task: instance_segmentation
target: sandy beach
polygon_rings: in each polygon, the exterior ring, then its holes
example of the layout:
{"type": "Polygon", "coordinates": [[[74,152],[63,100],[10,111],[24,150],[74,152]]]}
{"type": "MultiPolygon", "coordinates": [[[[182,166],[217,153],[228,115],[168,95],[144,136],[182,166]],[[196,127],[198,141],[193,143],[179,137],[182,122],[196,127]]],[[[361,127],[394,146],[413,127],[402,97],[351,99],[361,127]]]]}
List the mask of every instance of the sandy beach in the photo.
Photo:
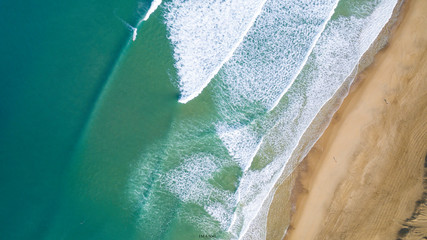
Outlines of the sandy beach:
{"type": "MultiPolygon", "coordinates": [[[[396,25],[387,46],[376,55],[374,63],[358,76],[348,96],[334,116],[328,128],[290,178],[284,184],[296,186],[284,202],[292,201],[293,211],[290,224],[285,239],[307,240],[312,239],[419,239],[427,235],[426,205],[423,182],[425,162],[427,151],[427,1],[421,0],[405,1],[396,25]],[[293,185],[292,178],[297,180],[293,185]]],[[[277,239],[268,226],[269,236],[277,239]]],[[[270,213],[268,218],[281,218],[270,213]]]]}

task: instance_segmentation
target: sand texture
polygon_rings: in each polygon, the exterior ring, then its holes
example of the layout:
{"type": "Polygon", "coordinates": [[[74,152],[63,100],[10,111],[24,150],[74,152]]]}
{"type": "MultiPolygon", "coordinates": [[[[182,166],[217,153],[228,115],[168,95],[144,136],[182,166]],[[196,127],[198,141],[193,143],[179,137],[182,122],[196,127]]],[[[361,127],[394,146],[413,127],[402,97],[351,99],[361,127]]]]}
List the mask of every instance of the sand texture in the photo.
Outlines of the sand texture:
{"type": "Polygon", "coordinates": [[[427,152],[427,0],[411,0],[405,2],[400,17],[387,46],[376,55],[374,63],[358,76],[351,92],[333,118],[329,126],[296,171],[298,175],[291,199],[294,199],[295,210],[285,239],[307,240],[313,239],[421,239],[427,236],[427,213],[425,188],[423,184],[425,159],[427,152]]]}

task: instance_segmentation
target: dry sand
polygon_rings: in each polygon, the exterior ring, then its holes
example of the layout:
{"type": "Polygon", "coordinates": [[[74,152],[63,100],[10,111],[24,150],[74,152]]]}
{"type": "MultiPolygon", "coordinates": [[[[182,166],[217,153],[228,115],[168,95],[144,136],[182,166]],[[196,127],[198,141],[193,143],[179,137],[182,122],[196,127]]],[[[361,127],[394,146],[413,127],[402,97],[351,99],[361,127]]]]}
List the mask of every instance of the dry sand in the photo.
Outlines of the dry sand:
{"type": "Polygon", "coordinates": [[[359,75],[356,83],[331,122],[328,128],[295,172],[298,176],[296,186],[293,191],[295,210],[285,239],[307,240],[312,239],[407,239],[419,239],[427,234],[427,211],[423,184],[424,162],[427,152],[427,0],[409,0],[404,5],[401,15],[401,20],[394,31],[387,47],[376,55],[374,63],[359,75]]]}

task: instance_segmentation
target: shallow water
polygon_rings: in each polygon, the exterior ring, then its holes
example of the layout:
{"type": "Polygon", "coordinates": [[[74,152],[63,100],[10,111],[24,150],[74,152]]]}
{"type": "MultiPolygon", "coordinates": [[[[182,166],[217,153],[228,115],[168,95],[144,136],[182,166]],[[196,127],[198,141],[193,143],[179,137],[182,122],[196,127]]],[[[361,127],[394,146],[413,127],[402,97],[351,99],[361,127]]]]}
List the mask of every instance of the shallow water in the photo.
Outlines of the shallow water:
{"type": "Polygon", "coordinates": [[[0,188],[6,197],[1,200],[2,223],[0,228],[6,239],[197,239],[202,235],[215,235],[217,239],[265,238],[265,210],[270,192],[283,171],[293,171],[287,162],[303,134],[323,105],[333,96],[353,70],[390,16],[396,0],[370,1],[341,0],[297,1],[255,0],[248,6],[238,1],[163,1],[158,8],[150,8],[152,1],[102,2],[96,0],[89,2],[25,4],[10,1],[0,3],[0,10],[6,21],[1,22],[1,67],[4,78],[1,82],[0,156],[3,183],[0,188]]]}

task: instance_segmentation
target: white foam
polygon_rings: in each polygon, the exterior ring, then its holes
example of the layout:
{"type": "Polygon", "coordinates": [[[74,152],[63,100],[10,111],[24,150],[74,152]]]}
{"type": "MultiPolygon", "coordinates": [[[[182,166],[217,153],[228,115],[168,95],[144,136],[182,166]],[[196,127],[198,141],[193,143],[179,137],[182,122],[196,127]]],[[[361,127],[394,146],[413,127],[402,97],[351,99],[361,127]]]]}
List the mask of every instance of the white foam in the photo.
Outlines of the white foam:
{"type": "Polygon", "coordinates": [[[141,22],[147,21],[152,13],[154,13],[157,8],[159,7],[162,2],[162,0],[153,0],[150,6],[150,7],[144,17],[138,22],[136,27],[132,27],[133,32],[132,39],[134,42],[136,39],[137,35],[137,31],[138,27],[143,23],[141,22]]]}
{"type": "Polygon", "coordinates": [[[187,1],[181,0],[174,0],[167,5],[166,22],[170,34],[169,38],[174,46],[174,56],[176,60],[176,65],[180,79],[179,84],[181,95],[179,102],[186,103],[201,93],[211,80],[217,73],[225,62],[229,59],[261,12],[261,10],[266,0],[215,0],[205,1],[191,0],[187,1]]]}
{"type": "Polygon", "coordinates": [[[133,31],[132,40],[135,41],[137,36],[137,28],[133,28],[133,31]]]}
{"type": "Polygon", "coordinates": [[[248,170],[250,166],[252,160],[255,154],[259,148],[262,142],[262,137],[252,130],[247,126],[234,127],[228,126],[224,123],[216,125],[216,130],[218,135],[223,143],[226,147],[229,153],[237,162],[241,168],[244,172],[248,170]]]}
{"type": "Polygon", "coordinates": [[[236,112],[252,111],[257,108],[259,112],[271,109],[292,84],[308,56],[336,5],[337,0],[305,1],[291,1],[269,0],[264,6],[264,10],[230,60],[225,64],[220,73],[221,84],[215,92],[215,100],[222,109],[223,115],[232,115],[236,112]]]}
{"type": "MultiPolygon", "coordinates": [[[[343,82],[352,72],[363,54],[359,49],[368,47],[379,33],[390,17],[396,0],[385,0],[375,8],[374,13],[365,18],[351,17],[341,17],[330,22],[320,38],[307,62],[311,68],[306,70],[299,80],[304,80],[304,84],[299,83],[289,89],[287,96],[289,100],[288,107],[282,112],[276,124],[266,136],[259,152],[262,156],[264,149],[268,149],[280,154],[273,156],[273,161],[268,165],[272,167],[270,179],[273,181],[265,182],[263,187],[269,189],[260,202],[258,197],[250,196],[257,193],[250,193],[242,199],[250,199],[247,207],[252,213],[243,215],[244,225],[239,238],[244,239],[260,234],[253,229],[249,228],[250,224],[265,226],[267,221],[266,217],[262,216],[269,204],[265,205],[272,193],[274,184],[283,172],[289,170],[285,164],[298,144],[303,134],[323,105],[332,97],[343,82]],[[369,36],[360,37],[369,32],[369,36]],[[370,39],[370,43],[363,42],[370,39]],[[375,24],[371,21],[380,21],[375,24]],[[371,31],[366,31],[367,27],[371,31]]],[[[257,186],[260,176],[256,176],[254,181],[248,184],[257,186]]],[[[249,212],[243,208],[242,213],[249,212]]],[[[375,5],[367,7],[374,8],[375,5]]]]}
{"type": "MultiPolygon", "coordinates": [[[[219,90],[215,96],[217,108],[220,112],[220,118],[208,123],[205,115],[200,123],[195,115],[172,125],[166,151],[160,157],[156,154],[146,155],[150,158],[157,159],[165,166],[176,166],[168,171],[157,175],[159,184],[146,196],[147,189],[155,187],[137,184],[150,181],[147,171],[152,167],[152,162],[147,161],[136,170],[136,175],[141,175],[138,181],[131,185],[132,192],[138,201],[149,202],[144,206],[145,213],[152,212],[150,208],[158,207],[156,191],[170,192],[186,205],[196,204],[212,217],[193,216],[179,210],[178,214],[202,229],[215,229],[218,224],[221,229],[230,233],[233,239],[250,239],[265,238],[266,218],[274,189],[274,185],[283,173],[291,170],[287,162],[298,144],[302,136],[324,103],[328,101],[357,64],[363,51],[377,35],[391,14],[390,5],[384,11],[386,3],[395,5],[395,0],[384,0],[372,16],[339,18],[331,20],[317,40],[317,32],[310,28],[300,36],[311,36],[311,42],[290,41],[285,38],[298,39],[286,34],[296,33],[292,30],[292,23],[281,25],[287,16],[289,22],[300,18],[291,14],[302,4],[276,0],[267,2],[263,12],[231,59],[224,65],[223,82],[215,81],[219,90]],[[233,193],[212,184],[213,177],[226,167],[239,165],[243,172],[237,190],[233,193]],[[306,63],[297,79],[293,82],[292,75],[287,73],[289,59],[283,53],[288,47],[295,57],[306,63]],[[256,121],[246,116],[253,108],[267,109],[276,103],[277,99],[288,88],[284,97],[287,101],[280,104],[260,120],[258,115],[256,121]],[[257,170],[249,169],[256,153],[256,159],[267,159],[263,168],[257,170]],[[303,53],[308,54],[313,41],[317,41],[308,58],[299,52],[302,48],[292,48],[293,44],[307,46],[303,53]],[[223,145],[235,161],[229,161],[227,154],[223,145]],[[285,3],[290,4],[289,9],[283,7],[285,3]],[[255,75],[257,71],[266,78],[255,75]],[[212,218],[219,223],[212,225],[212,218]],[[256,49],[258,42],[262,49],[256,49]],[[284,11],[289,14],[282,16],[284,11]],[[282,45],[281,40],[287,43],[282,45]]],[[[325,6],[322,17],[328,18],[333,4],[325,6]]],[[[300,10],[299,14],[310,17],[307,11],[300,10]]],[[[289,70],[299,73],[299,65],[289,70]]],[[[324,26],[315,24],[316,28],[322,30],[324,26]]],[[[314,1],[306,1],[307,5],[314,1]]]]}
{"type": "MultiPolygon", "coordinates": [[[[303,2],[299,1],[276,1],[272,0],[265,3],[264,10],[230,60],[225,64],[220,74],[221,83],[216,92],[215,99],[220,113],[227,122],[234,122],[228,118],[245,112],[249,115],[257,111],[261,111],[270,109],[291,84],[314,45],[336,5],[336,1],[303,2]]],[[[259,211],[259,203],[262,203],[269,190],[269,183],[274,182],[274,176],[277,176],[281,168],[286,162],[286,158],[282,158],[281,162],[272,162],[262,169],[257,171],[249,170],[250,165],[262,142],[261,136],[248,126],[242,126],[236,128],[217,126],[217,132],[230,154],[237,160],[244,171],[237,193],[237,200],[242,209],[236,210],[228,231],[238,237],[240,231],[246,232],[248,227],[259,211]]]]}
{"type": "Polygon", "coordinates": [[[181,165],[167,173],[163,180],[170,192],[174,193],[179,199],[185,203],[190,203],[197,204],[205,209],[214,219],[218,221],[221,227],[225,230],[228,225],[230,224],[232,216],[232,209],[235,202],[234,194],[228,191],[222,190],[215,187],[209,182],[215,172],[221,168],[217,164],[218,161],[212,155],[198,154],[187,158],[181,165]]]}
{"type": "Polygon", "coordinates": [[[169,188],[171,192],[177,195],[182,201],[187,202],[208,202],[213,189],[208,186],[210,184],[206,181],[211,178],[213,173],[218,169],[211,156],[196,155],[190,157],[186,159],[184,163],[168,173],[167,175],[166,184],[169,188]]]}
{"type": "Polygon", "coordinates": [[[397,0],[393,0],[389,1],[384,1],[380,2],[379,6],[375,9],[374,13],[369,16],[367,20],[370,23],[365,26],[362,31],[359,38],[360,43],[359,52],[358,52],[360,56],[364,54],[368,49],[370,45],[375,39],[377,35],[376,32],[384,26],[384,16],[389,16],[392,11],[397,3],[397,0]]]}
{"type": "Polygon", "coordinates": [[[162,0],[153,0],[150,7],[145,16],[142,20],[143,21],[147,21],[152,13],[157,9],[162,2],[162,0]]]}

